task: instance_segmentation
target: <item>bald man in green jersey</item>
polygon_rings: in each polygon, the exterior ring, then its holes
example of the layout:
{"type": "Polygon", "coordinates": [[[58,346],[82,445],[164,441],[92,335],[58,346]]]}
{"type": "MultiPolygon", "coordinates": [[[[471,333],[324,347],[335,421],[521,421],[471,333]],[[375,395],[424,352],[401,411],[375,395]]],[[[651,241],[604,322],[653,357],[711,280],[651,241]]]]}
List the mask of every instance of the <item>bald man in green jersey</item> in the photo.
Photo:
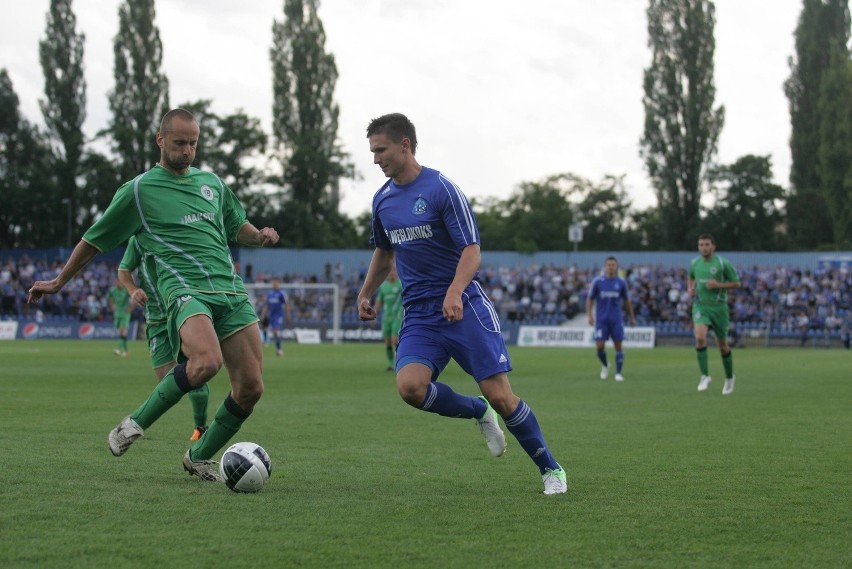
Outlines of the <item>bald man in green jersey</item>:
{"type": "Polygon", "coordinates": [[[52,280],[35,282],[29,292],[28,302],[37,302],[43,295],[56,293],[100,251],[110,251],[135,236],[140,247],[155,258],[157,290],[166,307],[169,339],[176,364],[145,401],[108,434],[109,449],[116,456],[123,455],[135,440],[184,395],[206,383],[226,364],[232,388],[204,435],[183,456],[183,469],[205,481],[221,480],[213,457],[239,430],[262,395],[262,349],[257,316],[231,258],[228,242],[244,246],[272,246],[280,239],[274,228],[258,229],[247,221],[245,211],[231,190],[215,174],[192,168],[200,131],[196,118],[186,109],[173,109],[164,115],[155,139],[161,151],[159,163],[119,188],[106,212],[88,229],[59,274],[52,280]]]}
{"type": "MultiPolygon", "coordinates": [[[[118,267],[118,281],[124,288],[132,301],[144,307],[146,326],[146,333],[153,370],[159,383],[176,364],[169,339],[165,303],[159,296],[156,287],[156,267],[154,257],[145,253],[138,244],[135,237],[131,237],[118,267]],[[138,287],[131,272],[138,269],[138,287]]],[[[207,429],[207,412],[209,397],[209,387],[206,383],[188,393],[195,427],[189,440],[194,441],[199,439],[207,429]]]]}
{"type": "Polygon", "coordinates": [[[736,271],[729,261],[715,254],[716,246],[713,236],[709,234],[701,234],[698,239],[698,248],[700,255],[691,261],[688,276],[688,291],[690,296],[694,298],[692,312],[697,358],[701,375],[698,391],[706,391],[711,381],[707,358],[707,337],[708,329],[712,328],[720,351],[726,378],[722,394],[727,396],[733,392],[735,381],[732,353],[728,342],[729,312],[727,301],[727,291],[741,287],[741,281],[736,271]]]}

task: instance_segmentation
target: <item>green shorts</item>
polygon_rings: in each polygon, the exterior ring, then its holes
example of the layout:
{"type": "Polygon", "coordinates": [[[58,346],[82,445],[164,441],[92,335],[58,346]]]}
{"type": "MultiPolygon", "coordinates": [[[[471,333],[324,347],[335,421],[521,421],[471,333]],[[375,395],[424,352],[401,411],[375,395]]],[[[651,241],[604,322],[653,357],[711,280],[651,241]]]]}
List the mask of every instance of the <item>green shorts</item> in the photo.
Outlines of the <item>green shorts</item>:
{"type": "Polygon", "coordinates": [[[692,310],[693,325],[706,325],[711,328],[718,339],[723,340],[727,340],[729,327],[729,312],[727,304],[713,305],[705,305],[694,303],[692,310]]]}
{"type": "Polygon", "coordinates": [[[382,318],[382,338],[396,337],[398,338],[402,323],[401,319],[382,318]]]}
{"type": "Polygon", "coordinates": [[[220,343],[225,339],[241,330],[257,323],[258,317],[247,296],[218,293],[211,294],[199,293],[178,295],[170,304],[168,308],[168,334],[174,360],[179,363],[188,361],[180,349],[181,345],[179,331],[181,327],[188,318],[201,314],[206,315],[211,321],[220,343]]]}
{"type": "Polygon", "coordinates": [[[146,331],[152,366],[155,369],[174,361],[173,353],[169,339],[168,326],[166,322],[147,324],[146,331]]]}
{"type": "Polygon", "coordinates": [[[131,313],[122,311],[115,314],[114,317],[114,328],[118,330],[121,329],[125,329],[129,326],[131,318],[131,313]]]}

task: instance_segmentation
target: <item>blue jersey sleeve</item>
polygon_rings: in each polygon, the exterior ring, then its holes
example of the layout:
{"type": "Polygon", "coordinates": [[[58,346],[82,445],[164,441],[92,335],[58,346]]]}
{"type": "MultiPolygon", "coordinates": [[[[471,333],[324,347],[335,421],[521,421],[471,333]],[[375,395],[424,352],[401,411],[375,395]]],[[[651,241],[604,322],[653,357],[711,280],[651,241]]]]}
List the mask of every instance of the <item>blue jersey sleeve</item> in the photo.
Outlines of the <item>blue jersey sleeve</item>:
{"type": "Polygon", "coordinates": [[[443,218],[447,231],[456,247],[459,251],[472,244],[479,243],[479,237],[477,223],[468,200],[461,190],[448,178],[440,174],[439,179],[445,190],[445,201],[443,205],[443,218]]]}

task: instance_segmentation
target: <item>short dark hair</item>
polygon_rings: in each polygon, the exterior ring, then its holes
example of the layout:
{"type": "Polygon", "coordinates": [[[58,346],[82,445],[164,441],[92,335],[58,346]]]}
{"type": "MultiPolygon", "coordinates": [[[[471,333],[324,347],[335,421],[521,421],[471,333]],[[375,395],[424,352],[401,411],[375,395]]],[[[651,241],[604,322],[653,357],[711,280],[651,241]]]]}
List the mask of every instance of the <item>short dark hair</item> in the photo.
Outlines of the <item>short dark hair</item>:
{"type": "Polygon", "coordinates": [[[714,237],[711,234],[707,233],[703,233],[705,234],[701,234],[698,236],[698,240],[708,240],[714,245],[716,245],[714,237]]]}
{"type": "Polygon", "coordinates": [[[401,142],[403,138],[409,138],[411,145],[411,150],[412,154],[416,154],[417,142],[415,126],[406,116],[400,113],[390,113],[374,119],[370,123],[367,128],[367,138],[377,134],[385,134],[395,143],[401,142]]]}
{"type": "Polygon", "coordinates": [[[610,256],[605,259],[605,262],[611,260],[616,262],[617,264],[617,260],[614,256],[610,256]]]}
{"type": "Polygon", "coordinates": [[[190,121],[194,121],[196,120],[193,114],[188,110],[181,108],[176,108],[169,111],[163,116],[160,124],[159,131],[162,134],[166,132],[170,129],[171,123],[176,116],[190,121]]]}

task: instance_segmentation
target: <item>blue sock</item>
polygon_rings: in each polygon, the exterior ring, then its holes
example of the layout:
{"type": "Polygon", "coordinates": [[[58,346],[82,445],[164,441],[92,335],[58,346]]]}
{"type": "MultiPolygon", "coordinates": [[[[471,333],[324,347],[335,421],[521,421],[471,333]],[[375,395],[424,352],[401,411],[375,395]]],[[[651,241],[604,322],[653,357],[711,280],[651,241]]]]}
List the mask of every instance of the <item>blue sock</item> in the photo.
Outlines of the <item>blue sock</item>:
{"type": "Polygon", "coordinates": [[[599,350],[598,349],[597,354],[598,359],[602,362],[603,366],[606,367],[608,366],[608,362],[606,352],[605,350],[599,350]]]}
{"type": "Polygon", "coordinates": [[[538,423],[532,410],[522,399],[516,409],[510,416],[504,418],[505,425],[509,431],[517,440],[543,474],[546,468],[555,469],[560,468],[548,448],[538,423]]]}
{"type": "Polygon", "coordinates": [[[280,336],[276,336],[275,338],[275,342],[276,350],[281,350],[281,338],[280,336]]]}
{"type": "Polygon", "coordinates": [[[623,366],[624,360],[624,352],[622,351],[617,351],[616,354],[616,372],[620,374],[623,366]]]}
{"type": "Polygon", "coordinates": [[[459,418],[481,418],[485,413],[487,409],[486,403],[477,397],[473,397],[456,393],[448,385],[437,382],[433,382],[428,385],[426,397],[419,407],[422,410],[448,417],[459,418]]]}

